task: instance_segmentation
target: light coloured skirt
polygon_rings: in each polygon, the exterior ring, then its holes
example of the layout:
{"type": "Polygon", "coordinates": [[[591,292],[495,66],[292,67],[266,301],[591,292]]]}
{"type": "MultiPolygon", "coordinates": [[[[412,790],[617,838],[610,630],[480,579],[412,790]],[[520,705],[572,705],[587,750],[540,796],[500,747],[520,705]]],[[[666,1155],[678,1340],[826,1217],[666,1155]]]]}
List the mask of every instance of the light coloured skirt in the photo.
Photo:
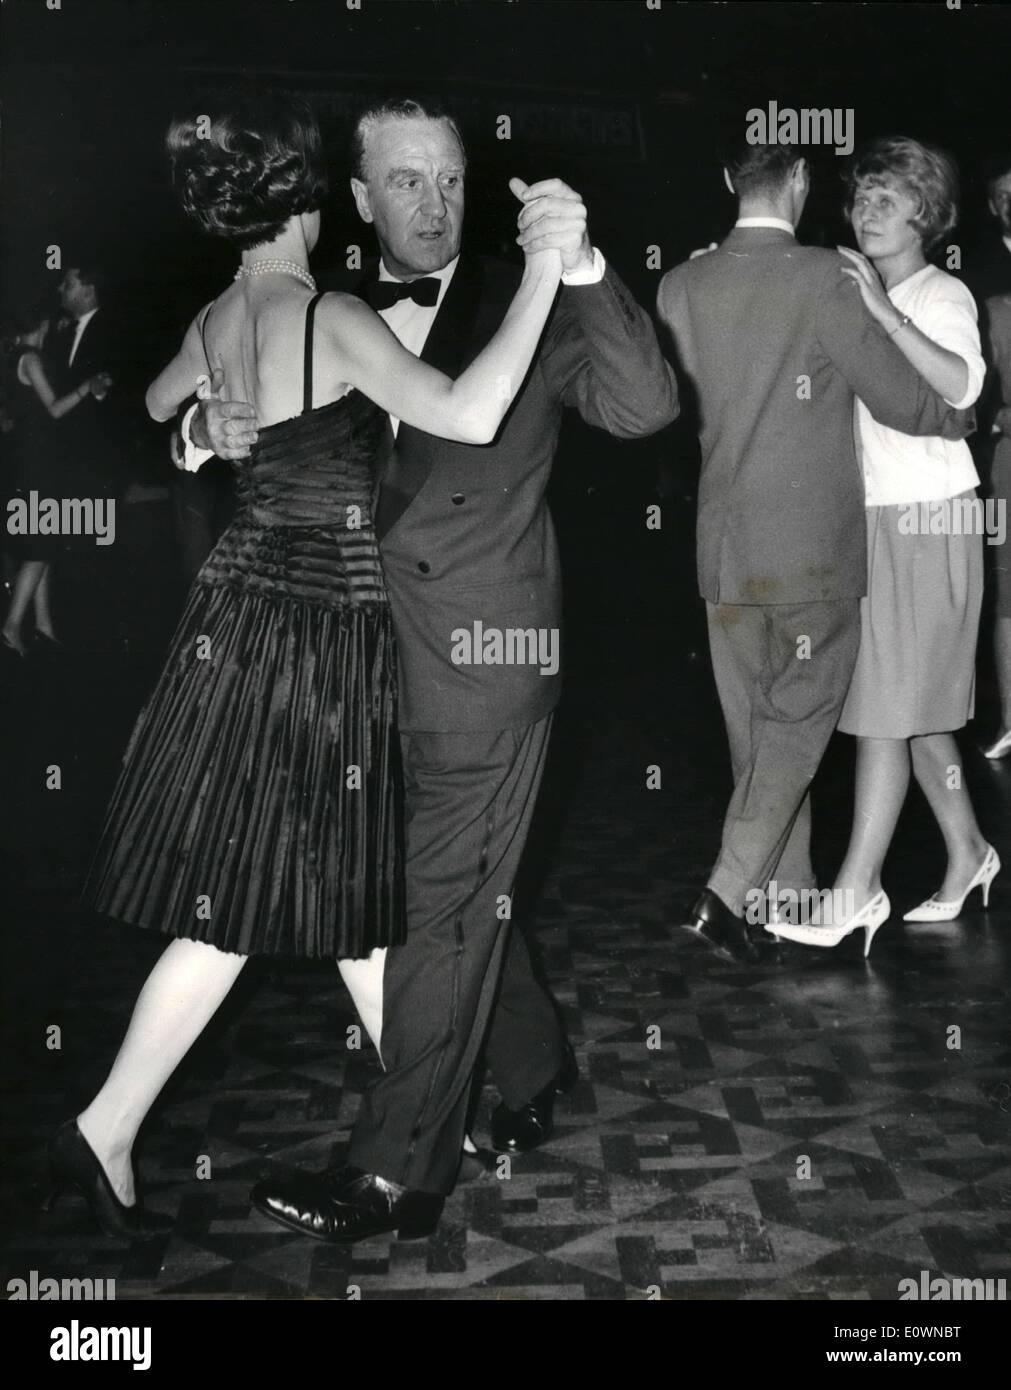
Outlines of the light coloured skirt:
{"type": "MultiPolygon", "coordinates": [[[[861,634],[858,658],[839,724],[840,731],[864,737],[904,738],[962,728],[974,713],[975,657],[983,584],[983,536],[978,531],[952,535],[959,523],[953,522],[940,534],[909,534],[910,507],[902,505],[867,507],[868,593],[860,602],[861,634]]],[[[953,504],[976,498],[973,489],[952,500],[953,504]]],[[[925,508],[936,504],[917,504],[917,521],[923,520],[925,508]]]]}

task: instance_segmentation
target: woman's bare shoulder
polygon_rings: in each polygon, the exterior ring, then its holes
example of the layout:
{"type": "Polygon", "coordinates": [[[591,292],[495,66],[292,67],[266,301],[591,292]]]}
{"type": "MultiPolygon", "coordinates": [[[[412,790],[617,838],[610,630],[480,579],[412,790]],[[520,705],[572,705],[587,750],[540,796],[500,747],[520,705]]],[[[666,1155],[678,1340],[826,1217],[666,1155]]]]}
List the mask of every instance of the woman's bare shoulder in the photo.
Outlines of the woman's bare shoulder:
{"type": "Polygon", "coordinates": [[[321,307],[326,306],[330,307],[349,304],[366,307],[365,302],[360,296],[345,290],[329,290],[321,292],[319,303],[321,307]]]}
{"type": "Polygon", "coordinates": [[[317,314],[322,316],[329,322],[349,318],[357,322],[375,317],[374,312],[359,296],[343,291],[328,291],[323,293],[318,303],[317,314]]]}
{"type": "Polygon", "coordinates": [[[355,356],[365,343],[370,344],[370,350],[379,346],[390,332],[386,324],[367,303],[355,295],[343,292],[327,292],[318,304],[318,324],[337,351],[347,351],[355,356]]]}

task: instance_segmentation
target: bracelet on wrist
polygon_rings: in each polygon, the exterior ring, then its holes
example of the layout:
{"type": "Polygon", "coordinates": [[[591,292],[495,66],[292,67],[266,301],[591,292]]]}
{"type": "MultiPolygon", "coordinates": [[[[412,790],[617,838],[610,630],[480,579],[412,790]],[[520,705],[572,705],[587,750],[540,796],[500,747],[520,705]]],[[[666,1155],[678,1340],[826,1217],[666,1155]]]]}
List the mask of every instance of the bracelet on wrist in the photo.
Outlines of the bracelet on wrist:
{"type": "Polygon", "coordinates": [[[908,315],[904,315],[893,329],[888,331],[890,336],[893,336],[904,327],[910,324],[911,320],[908,315]]]}

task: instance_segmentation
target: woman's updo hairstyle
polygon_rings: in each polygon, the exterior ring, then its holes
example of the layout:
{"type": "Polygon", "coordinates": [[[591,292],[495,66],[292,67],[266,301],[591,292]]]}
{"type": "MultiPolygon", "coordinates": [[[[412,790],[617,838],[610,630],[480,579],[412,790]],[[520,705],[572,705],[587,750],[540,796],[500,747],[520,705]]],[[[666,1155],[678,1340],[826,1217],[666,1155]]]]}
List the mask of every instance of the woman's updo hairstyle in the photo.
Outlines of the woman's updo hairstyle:
{"type": "Polygon", "coordinates": [[[9,330],[15,341],[19,343],[37,331],[44,322],[53,323],[56,313],[47,298],[19,308],[11,317],[9,330]]]}
{"type": "Polygon", "coordinates": [[[245,91],[228,93],[202,114],[172,121],[166,140],[174,185],[186,212],[195,218],[206,232],[231,240],[242,251],[274,239],[293,215],[318,209],[327,191],[319,126],[307,102],[291,94],[269,89],[261,92],[245,91]]]}
{"type": "Polygon", "coordinates": [[[6,355],[19,354],[25,348],[25,340],[30,336],[45,322],[53,323],[56,315],[51,302],[46,299],[18,307],[4,323],[0,335],[0,348],[6,355]]]}

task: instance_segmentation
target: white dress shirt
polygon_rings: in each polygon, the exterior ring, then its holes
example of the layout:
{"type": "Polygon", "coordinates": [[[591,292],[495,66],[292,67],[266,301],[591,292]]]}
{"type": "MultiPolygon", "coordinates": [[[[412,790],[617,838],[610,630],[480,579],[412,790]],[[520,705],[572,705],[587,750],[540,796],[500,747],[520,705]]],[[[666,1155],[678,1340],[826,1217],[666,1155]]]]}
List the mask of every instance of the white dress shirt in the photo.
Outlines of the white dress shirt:
{"type": "Polygon", "coordinates": [[[97,311],[98,313],[98,307],[86,313],[77,320],[74,338],[72,344],[68,360],[68,366],[72,365],[82,337],[86,327],[97,311]]]}
{"type": "MultiPolygon", "coordinates": [[[[379,311],[379,315],[406,349],[416,356],[420,356],[424,348],[437,312],[443,300],[459,261],[459,254],[440,270],[422,278],[434,278],[440,280],[440,287],[435,305],[422,305],[409,298],[402,299],[387,309],[379,311]]],[[[396,281],[400,278],[390,273],[381,260],[378,277],[380,281],[396,281]]],[[[398,431],[400,422],[398,418],[391,415],[390,420],[395,437],[398,431]]]]}
{"type": "Polygon", "coordinates": [[[738,228],[748,228],[765,227],[774,228],[785,231],[795,236],[795,228],[789,221],[774,217],[756,216],[752,217],[739,218],[734,225],[738,228]]]}

